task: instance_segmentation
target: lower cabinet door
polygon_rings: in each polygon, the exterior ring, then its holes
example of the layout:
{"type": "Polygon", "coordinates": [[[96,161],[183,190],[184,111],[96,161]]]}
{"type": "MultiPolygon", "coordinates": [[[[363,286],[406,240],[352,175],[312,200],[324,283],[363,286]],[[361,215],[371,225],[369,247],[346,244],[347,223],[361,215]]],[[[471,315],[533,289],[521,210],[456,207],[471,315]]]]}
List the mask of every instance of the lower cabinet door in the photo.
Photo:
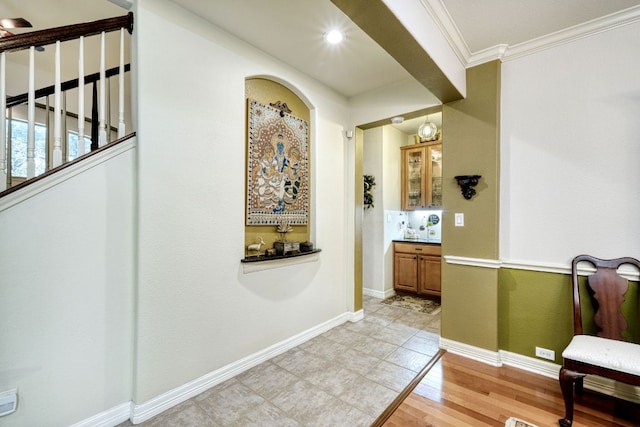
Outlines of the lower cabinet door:
{"type": "Polygon", "coordinates": [[[394,289],[403,290],[414,292],[418,292],[418,256],[409,254],[396,253],[394,257],[394,289]]]}
{"type": "Polygon", "coordinates": [[[425,294],[436,295],[440,295],[441,291],[441,257],[423,256],[419,256],[419,273],[420,277],[419,284],[419,292],[425,294]]]}

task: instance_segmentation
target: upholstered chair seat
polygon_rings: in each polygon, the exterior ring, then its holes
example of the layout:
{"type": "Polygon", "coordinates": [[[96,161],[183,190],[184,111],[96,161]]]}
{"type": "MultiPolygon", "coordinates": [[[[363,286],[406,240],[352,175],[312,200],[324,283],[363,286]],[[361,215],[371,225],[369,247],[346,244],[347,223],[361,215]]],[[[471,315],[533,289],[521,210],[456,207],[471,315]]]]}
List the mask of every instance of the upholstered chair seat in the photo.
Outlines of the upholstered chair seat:
{"type": "Polygon", "coordinates": [[[562,353],[562,357],[580,362],[626,373],[640,376],[640,345],[633,343],[608,339],[595,336],[585,335],[576,335],[562,353]]]}

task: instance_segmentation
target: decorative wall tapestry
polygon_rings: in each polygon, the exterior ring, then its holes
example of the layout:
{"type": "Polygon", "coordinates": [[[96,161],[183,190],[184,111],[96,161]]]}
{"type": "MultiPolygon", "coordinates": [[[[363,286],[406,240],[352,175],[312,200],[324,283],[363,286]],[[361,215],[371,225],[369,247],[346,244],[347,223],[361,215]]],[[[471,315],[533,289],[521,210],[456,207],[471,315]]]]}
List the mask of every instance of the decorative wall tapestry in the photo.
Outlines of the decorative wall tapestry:
{"type": "Polygon", "coordinates": [[[253,100],[249,100],[248,112],[249,118],[248,132],[247,191],[247,212],[246,221],[247,225],[276,225],[286,220],[290,225],[306,225],[308,221],[309,198],[308,157],[308,123],[304,120],[287,113],[282,107],[265,105],[253,100]]]}

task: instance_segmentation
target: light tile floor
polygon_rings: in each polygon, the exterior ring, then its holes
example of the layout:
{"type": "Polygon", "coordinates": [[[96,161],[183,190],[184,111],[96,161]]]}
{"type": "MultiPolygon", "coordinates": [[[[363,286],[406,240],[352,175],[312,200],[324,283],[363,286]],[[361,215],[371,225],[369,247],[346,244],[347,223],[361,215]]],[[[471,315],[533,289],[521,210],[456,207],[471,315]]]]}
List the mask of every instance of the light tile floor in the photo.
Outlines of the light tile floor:
{"type": "MultiPolygon", "coordinates": [[[[364,296],[364,319],[358,322],[347,322],[237,376],[138,425],[143,426],[236,427],[301,426],[369,426],[386,408],[437,352],[440,326],[440,314],[430,315],[382,304],[379,299],[364,296]]],[[[129,421],[119,427],[132,426],[129,421]]]]}

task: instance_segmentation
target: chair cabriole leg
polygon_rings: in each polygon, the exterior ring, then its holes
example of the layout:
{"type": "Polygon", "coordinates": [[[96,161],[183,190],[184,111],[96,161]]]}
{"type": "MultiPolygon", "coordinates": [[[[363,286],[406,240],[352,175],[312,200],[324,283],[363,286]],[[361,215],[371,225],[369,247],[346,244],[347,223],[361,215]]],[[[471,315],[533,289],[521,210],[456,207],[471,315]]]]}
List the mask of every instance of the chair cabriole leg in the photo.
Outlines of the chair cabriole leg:
{"type": "Polygon", "coordinates": [[[574,384],[578,381],[582,382],[582,378],[584,378],[585,374],[580,373],[563,368],[560,369],[559,378],[560,385],[565,405],[565,417],[559,420],[559,425],[562,427],[569,427],[572,425],[574,412],[574,384]]]}

